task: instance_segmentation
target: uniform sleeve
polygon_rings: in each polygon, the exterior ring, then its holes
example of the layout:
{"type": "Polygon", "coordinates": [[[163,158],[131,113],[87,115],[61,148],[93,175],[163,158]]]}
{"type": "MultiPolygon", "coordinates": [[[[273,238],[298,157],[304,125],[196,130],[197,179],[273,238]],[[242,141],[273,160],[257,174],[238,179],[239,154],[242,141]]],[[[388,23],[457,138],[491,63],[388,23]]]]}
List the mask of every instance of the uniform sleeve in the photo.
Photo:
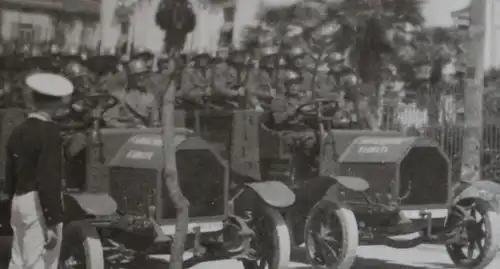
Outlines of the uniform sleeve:
{"type": "Polygon", "coordinates": [[[287,107],[284,99],[282,98],[275,98],[271,103],[271,109],[273,117],[275,121],[275,123],[280,124],[284,122],[288,117],[287,111],[287,107]]]}
{"type": "Polygon", "coordinates": [[[239,93],[231,87],[236,85],[236,76],[235,71],[228,68],[217,68],[213,71],[215,76],[214,80],[214,84],[212,91],[212,95],[216,96],[220,96],[230,98],[235,96],[239,93]]]}
{"type": "Polygon", "coordinates": [[[8,144],[6,149],[7,153],[6,159],[5,176],[5,191],[7,195],[11,198],[14,196],[17,182],[15,172],[15,165],[14,156],[10,148],[9,144],[8,144]]]}
{"type": "Polygon", "coordinates": [[[62,194],[62,138],[60,135],[59,130],[54,124],[54,127],[47,128],[44,137],[40,151],[37,167],[37,188],[43,212],[47,226],[53,226],[63,221],[62,194]]]}
{"type": "MultiPolygon", "coordinates": [[[[105,122],[106,126],[106,127],[119,128],[125,128],[127,125],[119,120],[120,116],[121,118],[120,111],[122,105],[123,104],[119,103],[117,105],[107,110],[103,115],[103,121],[105,122]]],[[[123,100],[122,96],[117,92],[113,92],[112,95],[118,98],[120,101],[123,100]]]]}

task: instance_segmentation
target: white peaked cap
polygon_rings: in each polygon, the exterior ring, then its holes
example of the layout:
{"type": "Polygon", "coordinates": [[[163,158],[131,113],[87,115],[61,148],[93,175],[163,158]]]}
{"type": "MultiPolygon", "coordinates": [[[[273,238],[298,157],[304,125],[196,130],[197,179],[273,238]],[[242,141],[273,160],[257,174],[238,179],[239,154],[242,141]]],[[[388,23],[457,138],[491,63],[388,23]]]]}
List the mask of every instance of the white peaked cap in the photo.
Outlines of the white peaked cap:
{"type": "Polygon", "coordinates": [[[56,97],[62,97],[67,96],[72,94],[74,90],[74,86],[72,82],[64,76],[52,73],[33,73],[35,74],[28,75],[26,79],[25,78],[26,85],[39,94],[56,97]]]}

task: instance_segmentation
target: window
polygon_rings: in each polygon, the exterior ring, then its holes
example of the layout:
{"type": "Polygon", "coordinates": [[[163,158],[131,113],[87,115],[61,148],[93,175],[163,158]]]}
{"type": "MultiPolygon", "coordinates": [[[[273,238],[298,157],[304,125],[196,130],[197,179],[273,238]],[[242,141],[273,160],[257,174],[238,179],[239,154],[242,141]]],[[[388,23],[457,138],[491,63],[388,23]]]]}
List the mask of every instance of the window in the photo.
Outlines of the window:
{"type": "Polygon", "coordinates": [[[12,23],[12,36],[16,39],[23,43],[31,43],[40,41],[41,27],[39,26],[27,23],[12,23]]]}

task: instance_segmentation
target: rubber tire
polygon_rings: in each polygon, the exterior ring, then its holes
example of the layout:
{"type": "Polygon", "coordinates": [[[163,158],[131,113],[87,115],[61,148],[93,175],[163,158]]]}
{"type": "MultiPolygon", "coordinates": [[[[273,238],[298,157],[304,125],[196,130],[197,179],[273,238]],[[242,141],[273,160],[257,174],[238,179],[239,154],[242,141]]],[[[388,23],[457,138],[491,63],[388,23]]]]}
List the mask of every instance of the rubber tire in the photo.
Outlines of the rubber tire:
{"type": "Polygon", "coordinates": [[[334,202],[326,200],[321,200],[312,208],[308,215],[304,229],[304,234],[307,260],[312,267],[316,269],[350,269],[355,261],[359,244],[359,234],[356,218],[353,212],[346,208],[340,206],[334,202]],[[343,246],[343,252],[339,263],[330,267],[319,265],[316,263],[310,253],[309,231],[313,223],[314,215],[326,208],[330,208],[336,215],[340,221],[342,226],[343,246]]]}
{"type": "Polygon", "coordinates": [[[486,250],[482,259],[479,263],[467,264],[463,264],[452,252],[451,248],[446,244],[446,249],[450,258],[454,263],[457,268],[472,269],[483,269],[487,267],[495,258],[500,248],[500,215],[488,202],[478,199],[475,202],[477,211],[481,213],[484,219],[485,216],[485,229],[490,231],[489,232],[485,240],[485,248],[486,250]]]}
{"type": "MultiPolygon", "coordinates": [[[[274,243],[275,253],[279,253],[273,257],[273,260],[271,265],[266,268],[269,269],[289,269],[289,266],[291,254],[291,239],[289,230],[287,224],[284,219],[281,213],[277,210],[268,206],[257,212],[265,214],[267,218],[273,222],[275,228],[274,233],[274,243]]],[[[258,268],[254,262],[248,261],[244,261],[242,266],[246,269],[251,269],[258,268]]],[[[260,231],[255,231],[256,235],[260,234],[260,231]]]]}
{"type": "MultiPolygon", "coordinates": [[[[65,248],[70,246],[75,239],[82,244],[85,252],[86,263],[85,269],[104,269],[105,265],[103,249],[100,237],[95,227],[89,223],[85,221],[75,221],[64,225],[63,232],[63,240],[62,244],[61,255],[65,248]],[[70,243],[64,240],[71,240],[70,243]]],[[[66,268],[60,263],[63,261],[60,261],[59,268],[66,268]]]]}

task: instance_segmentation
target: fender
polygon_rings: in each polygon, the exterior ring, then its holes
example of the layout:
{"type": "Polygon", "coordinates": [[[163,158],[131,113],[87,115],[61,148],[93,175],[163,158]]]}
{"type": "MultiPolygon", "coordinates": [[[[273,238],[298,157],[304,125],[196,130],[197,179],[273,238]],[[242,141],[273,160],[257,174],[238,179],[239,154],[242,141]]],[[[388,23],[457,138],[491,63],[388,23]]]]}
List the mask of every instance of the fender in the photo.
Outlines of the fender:
{"type": "Polygon", "coordinates": [[[83,213],[95,216],[103,216],[110,215],[116,212],[117,208],[117,204],[114,199],[105,193],[65,193],[64,196],[65,210],[70,212],[69,208],[76,206],[80,207],[78,208],[83,211],[83,213]]]}
{"type": "Polygon", "coordinates": [[[332,202],[336,204],[340,207],[348,208],[349,206],[343,200],[339,192],[339,186],[342,186],[347,189],[356,192],[362,192],[366,191],[369,187],[369,183],[365,180],[359,177],[347,176],[331,176],[327,177],[330,178],[339,184],[330,185],[322,197],[322,200],[326,200],[332,202]]]}
{"type": "Polygon", "coordinates": [[[499,202],[500,196],[500,184],[492,181],[486,180],[481,180],[470,183],[461,181],[452,189],[453,197],[453,204],[455,204],[462,200],[467,199],[480,199],[491,204],[497,212],[500,211],[500,206],[499,202]]]}
{"type": "Polygon", "coordinates": [[[333,176],[333,175],[329,177],[333,179],[337,182],[346,188],[353,191],[359,192],[363,192],[367,190],[370,187],[368,182],[362,178],[358,177],[350,176],[333,176]]]}
{"type": "Polygon", "coordinates": [[[291,189],[288,186],[281,182],[277,181],[267,181],[263,182],[259,182],[247,183],[245,185],[259,196],[264,202],[270,206],[279,208],[283,208],[291,206],[295,201],[295,195],[291,189]]]}

